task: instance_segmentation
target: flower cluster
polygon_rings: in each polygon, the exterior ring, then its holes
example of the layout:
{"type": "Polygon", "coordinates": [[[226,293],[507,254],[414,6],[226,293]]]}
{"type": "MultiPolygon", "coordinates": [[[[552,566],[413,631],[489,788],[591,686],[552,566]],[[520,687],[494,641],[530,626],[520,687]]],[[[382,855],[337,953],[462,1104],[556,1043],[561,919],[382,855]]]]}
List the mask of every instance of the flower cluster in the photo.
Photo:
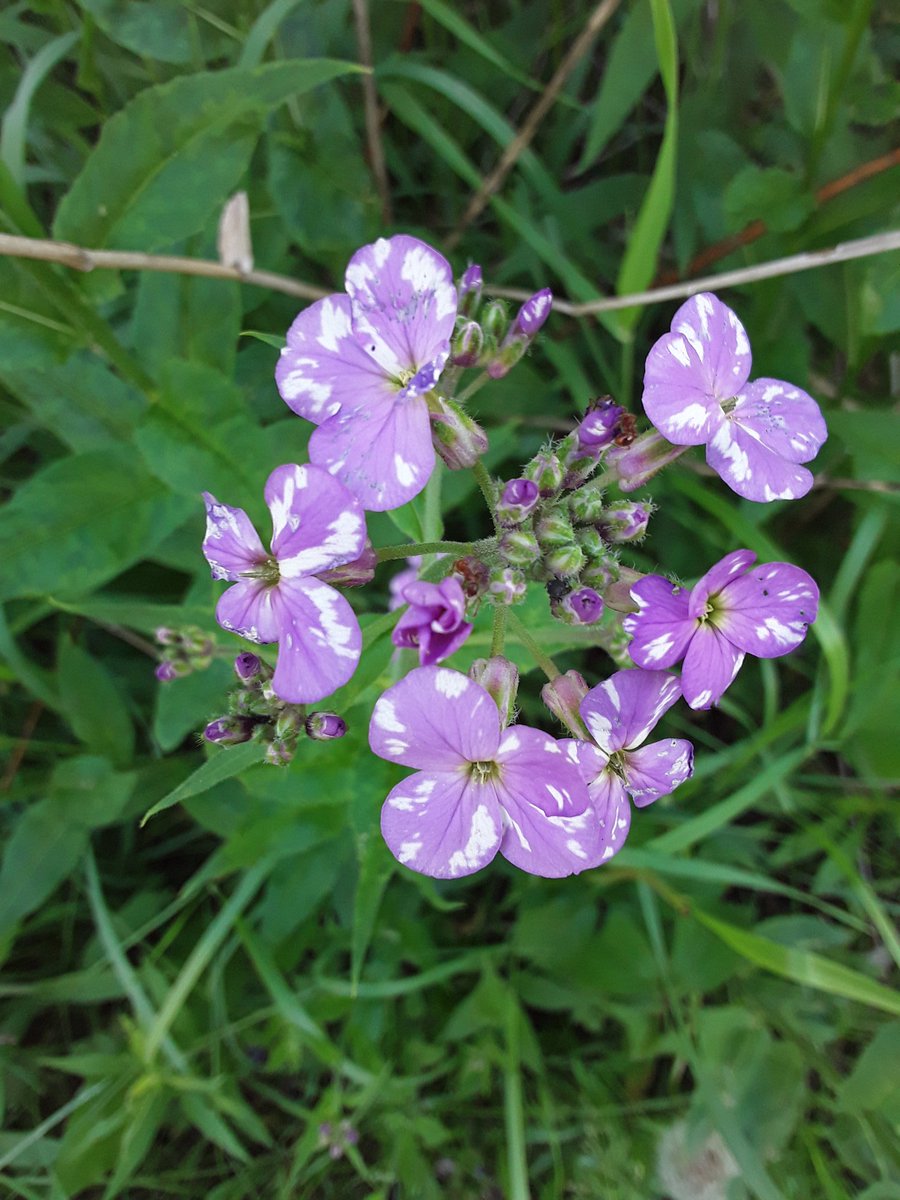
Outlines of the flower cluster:
{"type": "MultiPolygon", "coordinates": [[[[230,582],[215,610],[220,626],[256,645],[278,643],[274,667],[248,649],[235,660],[237,682],[225,713],[208,723],[203,737],[220,747],[256,739],[271,763],[290,763],[302,737],[331,742],[348,728],[340,712],[306,710],[349,682],[362,655],[362,633],[353,608],[341,590],[370,582],[380,562],[406,550],[372,548],[364,511],[389,513],[421,493],[440,458],[451,470],[472,469],[490,509],[492,534],[472,543],[411,543],[408,566],[391,581],[392,643],[419,660],[375,701],[368,743],[376,756],[414,771],[390,790],[380,814],[383,837],[399,862],[442,880],[473,874],[499,855],[526,872],[555,879],[598,867],[622,849],[636,809],[673,793],[693,772],[693,746],[683,738],[646,739],[681,697],[693,711],[718,704],[748,654],[769,659],[795,651],[818,614],[818,588],[806,571],[783,561],[760,565],[749,549],[730,552],[689,588],[629,566],[622,556],[646,536],[655,505],[627,496],[693,445],[706,445],[707,461],[740,496],[757,501],[801,497],[813,482],[805,466],[827,438],[818,405],[801,389],[774,379],[750,381],[750,341],[737,316],[714,296],[701,293],[684,304],[647,357],[642,404],[655,428],[640,434],[636,418],[611,396],[594,399],[568,434],[546,444],[507,479],[492,479],[482,461],[489,437],[462,403],[483,385],[506,375],[527,352],[552,311],[552,293],[541,288],[512,315],[503,301],[485,298],[481,269],[471,264],[456,283],[447,259],[418,238],[400,235],[360,248],[347,265],[344,290],[307,307],[292,324],[275,372],[278,390],[290,409],[315,426],[309,441],[310,464],[277,466],[264,487],[274,532],[267,551],[245,512],[206,494],[207,528],[202,548],[215,578],[230,582]],[[577,637],[606,650],[619,669],[592,687],[574,670],[560,676],[534,633],[520,622],[518,635],[550,679],[541,696],[568,736],[558,738],[516,719],[518,670],[502,653],[506,626],[530,589],[545,589],[551,620],[584,628],[577,637]],[[492,653],[463,672],[440,665],[463,648],[483,607],[493,614],[492,653]],[[464,371],[480,372],[470,386],[457,390],[464,371]]],[[[162,680],[205,666],[218,650],[206,634],[163,631],[162,680]]],[[[409,665],[400,654],[391,661],[398,675],[409,665]]]]}

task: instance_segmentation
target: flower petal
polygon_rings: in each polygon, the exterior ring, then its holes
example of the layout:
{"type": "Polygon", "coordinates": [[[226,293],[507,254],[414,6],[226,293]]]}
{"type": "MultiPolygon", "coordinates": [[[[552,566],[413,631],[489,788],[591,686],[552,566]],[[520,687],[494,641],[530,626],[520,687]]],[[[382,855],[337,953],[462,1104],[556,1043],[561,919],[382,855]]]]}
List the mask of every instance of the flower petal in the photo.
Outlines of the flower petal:
{"type": "Polygon", "coordinates": [[[365,348],[352,329],[350,299],[342,295],[332,295],[311,305],[297,316],[287,333],[287,344],[281,352],[275,374],[278,390],[285,402],[295,413],[316,424],[325,421],[341,408],[393,396],[397,390],[390,376],[365,348]]]}
{"type": "Polygon", "coordinates": [[[788,563],[772,563],[759,566],[726,586],[720,594],[721,611],[716,615],[716,624],[733,645],[745,652],[764,658],[773,658],[790,652],[803,642],[808,627],[818,616],[819,589],[809,574],[800,568],[788,563]]]}
{"type": "Polygon", "coordinates": [[[477,761],[493,761],[500,741],[500,722],[496,704],[485,690],[461,673],[434,666],[415,668],[380,697],[374,708],[369,730],[369,744],[374,753],[387,760],[422,769],[451,771],[477,761]]]}
{"type": "Polygon", "coordinates": [[[732,645],[730,641],[716,630],[709,622],[699,625],[686,653],[681,677],[684,699],[692,709],[708,709],[719,700],[735,677],[745,655],[732,645]]]}
{"type": "Polygon", "coordinates": [[[653,345],[646,360],[642,401],[646,414],[654,426],[672,443],[678,445],[698,445],[707,442],[722,419],[721,405],[710,390],[710,384],[702,362],[688,339],[679,334],[670,333],[663,336],[653,345]]]}
{"type": "Polygon", "coordinates": [[[670,793],[693,774],[693,746],[691,742],[681,739],[665,739],[626,753],[626,786],[636,806],[645,807],[660,797],[670,793]]]}
{"type": "Polygon", "coordinates": [[[760,442],[754,434],[729,417],[720,426],[706,447],[706,461],[739,496],[757,502],[766,502],[779,499],[799,499],[809,491],[813,483],[813,476],[806,468],[789,461],[760,442]]]}
{"type": "Polygon", "coordinates": [[[398,507],[419,493],[424,487],[433,470],[435,459],[426,404],[422,399],[397,400],[393,399],[350,410],[343,410],[314,431],[309,444],[310,458],[340,480],[368,511],[382,511],[398,507]]]}
{"type": "Polygon", "coordinates": [[[741,549],[728,554],[700,578],[691,591],[688,600],[688,615],[693,618],[700,618],[706,615],[709,597],[719,592],[723,587],[755,562],[757,556],[752,550],[741,549]]]}
{"type": "Polygon", "coordinates": [[[322,468],[312,465],[287,464],[276,468],[268,478],[265,489],[265,500],[272,514],[273,526],[272,552],[278,560],[281,578],[294,578],[311,575],[352,561],[360,555],[365,543],[365,519],[359,503],[343,485],[322,468]]]}
{"type": "Polygon", "coordinates": [[[361,653],[362,637],[357,617],[344,597],[332,587],[313,578],[283,580],[272,590],[272,602],[279,625],[279,647],[272,687],[279,697],[291,703],[311,703],[323,699],[349,680],[355,671],[361,653]]]}
{"type": "Polygon", "coordinates": [[[279,640],[281,629],[279,613],[273,603],[274,587],[257,579],[240,581],[225,591],[219,599],[216,609],[216,619],[222,628],[256,643],[271,643],[279,640]]]}
{"type": "Polygon", "coordinates": [[[502,814],[492,788],[475,784],[460,774],[439,772],[416,772],[391,790],[382,808],[381,829],[385,841],[397,860],[416,871],[437,878],[454,878],[471,874],[488,864],[497,853],[503,834],[502,814]]]}
{"type": "Polygon", "coordinates": [[[711,293],[701,293],[692,297],[677,310],[671,324],[672,333],[683,335],[701,362],[705,386],[708,394],[722,401],[737,395],[748,378],[752,361],[750,344],[745,329],[735,313],[711,293]]]}
{"type": "Polygon", "coordinates": [[[633,638],[628,648],[632,658],[638,666],[647,669],[666,668],[679,661],[684,654],[696,627],[696,622],[690,618],[688,611],[689,594],[686,589],[678,587],[660,576],[650,574],[631,586],[630,594],[639,607],[639,612],[626,615],[622,622],[624,630],[633,638]]]}
{"type": "Polygon", "coordinates": [[[589,803],[579,766],[570,760],[560,742],[545,732],[521,725],[514,725],[503,731],[495,760],[501,765],[499,791],[511,794],[531,805],[537,806],[549,816],[575,816],[585,811],[589,803]]]}
{"type": "Polygon", "coordinates": [[[457,310],[457,297],[449,262],[425,243],[405,234],[388,239],[382,238],[355,253],[346,269],[345,286],[351,300],[354,328],[368,350],[393,378],[411,372],[415,374],[435,363],[427,378],[416,383],[416,395],[433,386],[447,358],[457,310]]]}
{"type": "Polygon", "coordinates": [[[602,832],[593,809],[590,805],[578,816],[547,816],[538,806],[513,798],[510,793],[498,787],[498,796],[504,812],[505,831],[499,852],[512,864],[529,873],[548,878],[561,878],[597,866],[603,857],[602,832]]]}
{"type": "Polygon", "coordinates": [[[815,400],[805,392],[789,383],[769,378],[760,378],[747,385],[738,397],[737,403],[730,414],[730,419],[779,457],[793,463],[804,463],[815,457],[829,435],[820,409],[815,400]]]}
{"type": "Polygon", "coordinates": [[[242,509],[222,504],[209,493],[203,493],[207,516],[206,533],[202,547],[205,556],[211,567],[213,578],[235,580],[245,572],[254,569],[267,560],[268,556],[255,529],[246,513],[242,509]]]}
{"type": "Polygon", "coordinates": [[[589,798],[601,833],[599,863],[605,862],[620,850],[625,842],[631,825],[631,808],[628,794],[620,778],[607,767],[607,757],[593,743],[565,739],[561,742],[566,748],[568,754],[578,762],[584,780],[588,785],[589,798]]]}
{"type": "Polygon", "coordinates": [[[677,701],[681,694],[681,684],[677,678],[662,671],[629,669],[616,672],[605,681],[590,690],[581,702],[580,712],[590,733],[602,751],[609,753],[636,746],[643,742],[664,713],[677,701]]]}

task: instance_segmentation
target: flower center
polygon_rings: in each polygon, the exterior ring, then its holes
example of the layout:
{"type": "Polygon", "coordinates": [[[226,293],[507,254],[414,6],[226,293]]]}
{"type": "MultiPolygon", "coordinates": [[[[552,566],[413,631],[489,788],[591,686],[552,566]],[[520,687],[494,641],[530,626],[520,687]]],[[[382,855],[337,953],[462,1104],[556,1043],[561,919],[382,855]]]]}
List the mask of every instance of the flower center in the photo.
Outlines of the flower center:
{"type": "Polygon", "coordinates": [[[491,780],[499,778],[499,765],[493,761],[476,761],[469,764],[469,775],[476,783],[481,784],[485,783],[491,780]]]}
{"type": "Polygon", "coordinates": [[[612,753],[609,757],[606,767],[622,780],[625,781],[626,777],[625,763],[626,764],[624,751],[619,750],[612,753]]]}
{"type": "Polygon", "coordinates": [[[719,402],[724,414],[727,415],[731,413],[737,404],[738,399],[737,395],[719,402]]]}
{"type": "Polygon", "coordinates": [[[274,557],[270,556],[255,565],[252,569],[241,572],[241,578],[256,579],[270,586],[276,585],[280,579],[280,573],[278,561],[274,557]]]}

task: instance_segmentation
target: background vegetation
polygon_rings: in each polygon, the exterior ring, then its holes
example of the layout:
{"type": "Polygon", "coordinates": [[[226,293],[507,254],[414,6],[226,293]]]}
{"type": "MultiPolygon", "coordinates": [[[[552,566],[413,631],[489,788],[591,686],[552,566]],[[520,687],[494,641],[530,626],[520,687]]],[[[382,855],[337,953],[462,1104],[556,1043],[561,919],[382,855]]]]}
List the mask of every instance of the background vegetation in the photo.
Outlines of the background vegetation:
{"type": "MultiPolygon", "coordinates": [[[[807,500],[759,506],[739,501],[693,457],[649,489],[660,509],[634,562],[693,578],[738,545],[802,565],[819,580],[827,606],[802,652],[776,663],[748,663],[720,709],[708,717],[679,710],[668,726],[697,744],[697,777],[635,820],[628,848],[609,866],[573,880],[549,883],[496,864],[471,879],[439,886],[394,865],[376,830],[393,769],[364,750],[368,711],[391,671],[385,638],[371,651],[342,744],[307,744],[289,770],[256,765],[227,779],[242,750],[204,752],[194,733],[221,710],[229,659],[161,688],[153,677],[153,629],[194,623],[214,635],[214,587],[200,553],[202,487],[255,513],[271,467],[304,456],[305,423],[288,414],[273,386],[274,349],[301,302],[269,288],[173,274],[69,268],[0,257],[0,458],[7,503],[0,518],[2,770],[0,1192],[15,1197],[374,1197],[797,1198],[900,1198],[900,1004],[889,980],[900,958],[896,933],[898,728],[897,531],[900,360],[887,350],[900,325],[897,253],[723,290],[753,338],[755,372],[793,380],[819,398],[832,431],[807,500]],[[139,816],[165,797],[172,804],[142,828],[139,816]],[[219,767],[191,780],[208,752],[219,767]]],[[[465,223],[466,209],[593,14],[588,2],[380,3],[369,6],[381,133],[367,136],[357,6],[340,1],[45,0],[0,11],[0,231],[101,248],[214,257],[217,215],[233,190],[247,188],[257,265],[332,290],[350,253],[382,232],[411,231],[449,252],[457,270],[476,260],[494,285],[553,290],[574,301],[815,249],[896,227],[899,172],[889,122],[897,115],[900,26],[888,0],[622,0],[575,60],[556,98],[485,209],[465,223]],[[387,187],[378,187],[376,144],[382,145],[387,187]]],[[[511,470],[599,392],[639,410],[642,359],[675,310],[669,301],[587,320],[555,315],[531,357],[474,403],[491,436],[490,466],[511,470]]],[[[487,518],[467,476],[446,479],[449,536],[479,536],[487,518]]],[[[600,680],[611,668],[603,653],[557,645],[560,661],[600,680]]],[[[525,715],[544,726],[536,671],[524,681],[525,715]]],[[[379,545],[404,539],[385,515],[370,524],[379,545]]],[[[383,612],[389,568],[359,604],[383,612]]]]}

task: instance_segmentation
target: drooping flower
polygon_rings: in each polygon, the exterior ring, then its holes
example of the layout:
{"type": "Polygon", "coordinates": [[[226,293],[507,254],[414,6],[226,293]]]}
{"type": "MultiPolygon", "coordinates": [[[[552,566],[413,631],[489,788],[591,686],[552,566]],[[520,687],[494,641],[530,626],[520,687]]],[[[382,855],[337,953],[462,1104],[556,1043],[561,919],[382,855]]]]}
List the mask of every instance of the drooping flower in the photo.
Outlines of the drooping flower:
{"type": "Polygon", "coordinates": [[[400,235],[362,247],[351,259],[345,274],[346,295],[330,295],[301,312],[291,326],[275,373],[281,396],[293,411],[318,425],[309,442],[309,457],[343,482],[367,510],[381,511],[398,507],[423,490],[435,463],[426,394],[433,389],[447,361],[457,308],[457,297],[449,264],[438,252],[414,237],[400,235]]]}
{"type": "Polygon", "coordinates": [[[764,378],[748,383],[752,353],[745,329],[733,311],[709,293],[701,293],[681,305],[673,319],[670,332],[655,342],[646,360],[643,401],[647,416],[667,440],[678,446],[705,444],[707,462],[737,494],[756,502],[803,497],[812,486],[813,476],[802,464],[815,457],[828,435],[818,404],[803,390],[780,380],[764,378]]]}
{"type": "Polygon", "coordinates": [[[459,580],[451,576],[438,583],[415,581],[408,583],[403,589],[402,598],[409,606],[393,630],[392,641],[399,648],[414,648],[419,651],[420,666],[431,666],[447,658],[460,647],[472,631],[473,625],[465,620],[466,598],[459,580]]]}
{"type": "Polygon", "coordinates": [[[545,733],[518,724],[502,730],[498,707],[487,691],[463,674],[440,667],[419,667],[388,689],[375,705],[369,731],[370,747],[378,756],[417,770],[391,790],[382,809],[381,828],[387,845],[400,862],[421,873],[444,879],[471,874],[487,865],[498,852],[523,871],[546,877],[563,877],[597,865],[602,855],[600,832],[579,769],[556,740],[545,733]]]}
{"type": "Polygon", "coordinates": [[[691,776],[693,769],[693,745],[684,739],[667,739],[643,745],[647,737],[665,712],[677,701],[682,692],[679,680],[664,671],[620,670],[589,691],[580,703],[579,711],[594,742],[567,741],[568,752],[580,766],[603,835],[604,845],[602,859],[607,860],[620,850],[626,839],[631,823],[630,801],[642,808],[673,790],[691,776]]]}
{"type": "Polygon", "coordinates": [[[746,653],[768,659],[789,653],[803,642],[808,627],[817,617],[819,588],[807,572],[791,564],[778,562],[753,567],[757,556],[748,549],[733,551],[707,572],[691,590],[680,588],[659,576],[649,575],[634,583],[629,590],[640,611],[626,616],[622,625],[632,637],[629,649],[634,662],[642,668],[668,668],[684,658],[681,680],[685,699],[692,709],[707,709],[717,702],[735,677],[746,653]]]}
{"type": "Polygon", "coordinates": [[[349,604],[336,590],[316,577],[318,573],[356,559],[363,549],[366,534],[364,516],[357,500],[320,466],[287,464],[276,468],[266,481],[265,498],[274,522],[271,552],[266,551],[244,510],[224,505],[206,492],[207,528],[203,549],[214,578],[235,582],[219,599],[215,616],[222,627],[256,643],[279,643],[272,686],[277,696],[292,703],[314,702],[328,696],[351,677],[360,658],[361,638],[359,623],[349,604]]]}
{"type": "Polygon", "coordinates": [[[417,582],[422,564],[422,555],[414,555],[406,559],[407,566],[396,573],[391,579],[389,583],[390,600],[388,606],[388,611],[394,611],[402,607],[406,602],[403,597],[403,592],[409,584],[417,582]]]}

